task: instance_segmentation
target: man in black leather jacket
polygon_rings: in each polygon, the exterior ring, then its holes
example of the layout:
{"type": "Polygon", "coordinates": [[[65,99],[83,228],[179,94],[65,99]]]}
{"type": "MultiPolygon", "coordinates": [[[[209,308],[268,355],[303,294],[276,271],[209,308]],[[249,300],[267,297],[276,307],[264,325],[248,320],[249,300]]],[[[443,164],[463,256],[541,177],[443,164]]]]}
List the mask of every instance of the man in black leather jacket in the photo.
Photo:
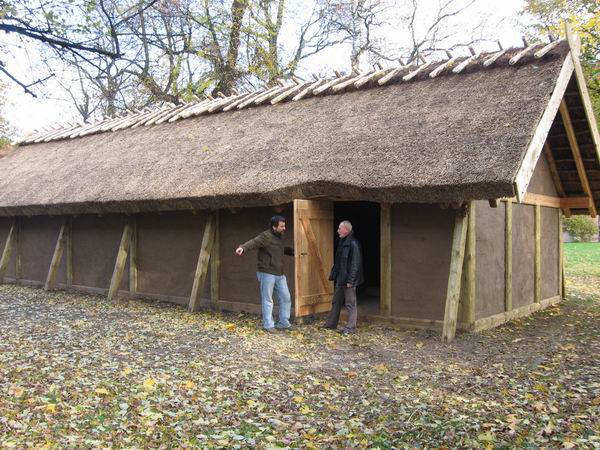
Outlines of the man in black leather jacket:
{"type": "Polygon", "coordinates": [[[348,221],[343,221],[339,224],[338,233],[340,240],[336,253],[334,264],[329,279],[334,281],[335,285],[335,289],[332,301],[332,308],[327,318],[324,328],[331,329],[337,329],[337,327],[342,306],[345,306],[348,312],[348,319],[346,325],[340,332],[347,334],[355,332],[357,320],[357,310],[356,287],[361,284],[364,280],[362,260],[362,251],[359,243],[352,233],[352,224],[348,221]]]}

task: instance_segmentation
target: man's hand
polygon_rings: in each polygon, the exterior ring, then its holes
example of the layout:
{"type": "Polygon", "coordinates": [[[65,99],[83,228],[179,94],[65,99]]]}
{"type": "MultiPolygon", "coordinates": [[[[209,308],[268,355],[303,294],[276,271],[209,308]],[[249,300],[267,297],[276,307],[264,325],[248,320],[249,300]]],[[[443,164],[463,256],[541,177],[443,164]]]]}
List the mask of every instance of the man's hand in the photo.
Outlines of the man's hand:
{"type": "Polygon", "coordinates": [[[242,247],[238,247],[235,251],[235,252],[238,256],[242,256],[244,252],[244,249],[242,247]]]}
{"type": "Polygon", "coordinates": [[[348,283],[346,285],[347,288],[351,288],[354,286],[352,284],[348,283]]]}

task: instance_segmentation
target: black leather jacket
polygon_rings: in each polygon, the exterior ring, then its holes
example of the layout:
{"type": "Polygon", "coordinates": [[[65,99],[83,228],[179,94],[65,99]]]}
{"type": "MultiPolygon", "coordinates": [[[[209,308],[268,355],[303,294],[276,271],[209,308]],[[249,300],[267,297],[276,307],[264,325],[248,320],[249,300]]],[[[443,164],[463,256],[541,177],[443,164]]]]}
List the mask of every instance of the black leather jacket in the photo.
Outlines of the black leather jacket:
{"type": "Polygon", "coordinates": [[[361,246],[352,233],[340,240],[336,253],[334,265],[329,276],[329,280],[334,280],[336,285],[342,285],[351,284],[354,288],[364,282],[361,246]]]}

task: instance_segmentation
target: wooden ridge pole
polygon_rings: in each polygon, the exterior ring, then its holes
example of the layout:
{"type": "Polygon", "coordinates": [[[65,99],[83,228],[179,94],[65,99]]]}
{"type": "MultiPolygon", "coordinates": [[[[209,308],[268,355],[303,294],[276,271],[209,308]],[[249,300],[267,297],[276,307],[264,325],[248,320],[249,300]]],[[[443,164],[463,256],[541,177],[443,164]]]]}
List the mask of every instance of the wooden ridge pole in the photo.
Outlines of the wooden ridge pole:
{"type": "Polygon", "coordinates": [[[391,316],[392,309],[391,270],[392,259],[391,256],[391,205],[388,203],[380,203],[380,264],[381,268],[380,273],[380,285],[381,289],[380,308],[380,314],[387,317],[391,316]]]}
{"type": "Polygon", "coordinates": [[[14,246],[15,248],[17,233],[17,224],[15,219],[11,225],[3,251],[2,255],[0,259],[0,283],[4,283],[4,278],[11,256],[14,246]]]}
{"type": "Polygon", "coordinates": [[[513,253],[512,230],[513,221],[512,206],[513,205],[511,200],[507,200],[505,204],[505,311],[511,311],[513,308],[512,281],[512,267],[513,253]]]}
{"type": "Polygon", "coordinates": [[[120,244],[116,259],[112,277],[108,294],[108,299],[110,300],[114,299],[117,294],[124,271],[129,249],[131,242],[132,228],[130,223],[127,223],[124,227],[120,244]]]}
{"type": "Polygon", "coordinates": [[[67,217],[61,226],[56,243],[55,248],[49,269],[44,287],[45,291],[54,290],[56,283],[56,278],[59,266],[65,249],[68,236],[68,230],[69,222],[67,217]]]}
{"type": "Polygon", "coordinates": [[[457,210],[453,232],[451,255],[447,292],[445,306],[445,310],[442,334],[442,341],[450,343],[454,338],[456,331],[458,310],[463,266],[466,243],[466,236],[469,214],[470,214],[469,207],[467,206],[457,210]]]}
{"type": "Polygon", "coordinates": [[[203,237],[192,289],[188,309],[192,312],[199,311],[201,298],[208,269],[210,257],[215,238],[215,219],[214,212],[208,215],[204,229],[203,237]]]}

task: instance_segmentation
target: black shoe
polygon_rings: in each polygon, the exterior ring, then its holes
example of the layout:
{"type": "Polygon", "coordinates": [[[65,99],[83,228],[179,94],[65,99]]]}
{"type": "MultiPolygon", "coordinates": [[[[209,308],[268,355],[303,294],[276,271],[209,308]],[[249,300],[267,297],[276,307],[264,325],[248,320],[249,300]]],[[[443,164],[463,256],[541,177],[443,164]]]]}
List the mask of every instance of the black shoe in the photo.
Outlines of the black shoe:
{"type": "Polygon", "coordinates": [[[318,327],[319,329],[324,330],[335,330],[338,328],[336,327],[332,327],[324,325],[322,325],[318,327]]]}
{"type": "Polygon", "coordinates": [[[274,328],[266,328],[263,330],[267,333],[272,334],[277,334],[277,330],[274,328]]]}
{"type": "Polygon", "coordinates": [[[287,326],[289,327],[276,327],[277,330],[284,331],[288,332],[291,331],[295,330],[295,327],[292,325],[287,326]]]}
{"type": "Polygon", "coordinates": [[[344,328],[339,331],[341,334],[346,335],[354,334],[357,331],[354,329],[344,328]]]}

